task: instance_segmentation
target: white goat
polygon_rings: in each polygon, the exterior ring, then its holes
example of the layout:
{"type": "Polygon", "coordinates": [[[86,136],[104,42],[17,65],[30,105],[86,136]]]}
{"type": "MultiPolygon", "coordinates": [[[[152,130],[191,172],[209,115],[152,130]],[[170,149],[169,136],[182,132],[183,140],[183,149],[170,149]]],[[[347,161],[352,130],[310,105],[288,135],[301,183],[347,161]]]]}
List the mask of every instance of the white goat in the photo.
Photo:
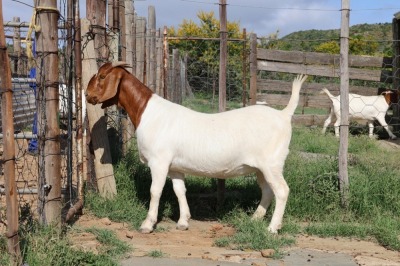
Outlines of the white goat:
{"type": "MultiPolygon", "coordinates": [[[[66,117],[68,112],[68,107],[67,109],[68,104],[67,99],[68,101],[68,94],[67,89],[68,89],[66,84],[59,84],[59,105],[60,115],[66,117]]],[[[82,113],[82,120],[83,122],[86,114],[86,100],[82,89],[81,103],[82,113]]],[[[77,107],[75,95],[75,89],[71,87],[72,93],[72,114],[75,115],[76,113],[76,107],[77,107]]]]}
{"type": "Polygon", "coordinates": [[[168,174],[172,180],[173,188],[179,202],[180,216],[177,225],[178,230],[186,230],[189,226],[190,212],[186,197],[186,190],[184,182],[184,174],[219,178],[223,179],[256,172],[257,181],[262,191],[261,201],[252,218],[263,218],[274,196],[276,200],[276,206],[268,230],[275,234],[281,226],[289,191],[288,186],[282,174],[292,133],[291,118],[298,104],[300,88],[308,76],[299,76],[293,81],[292,95],[286,108],[280,111],[266,106],[257,105],[215,114],[205,114],[193,111],[182,106],[168,101],[155,94],[125,69],[127,63],[119,62],[114,64],[108,63],[104,64],[89,82],[86,93],[87,101],[92,104],[102,103],[102,108],[115,104],[125,109],[136,128],[136,134],[141,160],[150,167],[152,176],[151,197],[148,215],[140,227],[142,233],[151,233],[157,220],[159,202],[168,174]]]}
{"type": "MultiPolygon", "coordinates": [[[[391,139],[396,139],[396,136],[392,133],[387,124],[385,120],[385,116],[390,104],[390,97],[391,91],[386,91],[381,94],[383,95],[371,96],[363,96],[355,94],[349,94],[349,117],[356,119],[363,119],[368,120],[369,130],[369,136],[373,138],[373,133],[374,127],[373,123],[375,119],[381,124],[388,133],[391,139]]],[[[320,93],[326,93],[332,102],[331,111],[323,126],[322,133],[325,133],[327,126],[331,123],[333,115],[337,116],[336,117],[336,122],[334,123],[335,135],[339,138],[339,126],[341,122],[340,103],[340,95],[334,97],[325,87],[320,93]]]]}

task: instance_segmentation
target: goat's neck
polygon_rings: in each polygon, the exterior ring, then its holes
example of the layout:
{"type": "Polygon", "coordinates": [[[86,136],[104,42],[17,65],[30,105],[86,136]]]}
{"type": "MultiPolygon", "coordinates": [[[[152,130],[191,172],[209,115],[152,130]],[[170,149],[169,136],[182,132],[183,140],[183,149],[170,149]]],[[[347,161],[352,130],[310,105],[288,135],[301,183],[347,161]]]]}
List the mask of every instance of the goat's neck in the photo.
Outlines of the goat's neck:
{"type": "Polygon", "coordinates": [[[391,101],[391,97],[390,93],[384,93],[383,95],[385,99],[387,104],[390,105],[391,101]]]}
{"type": "Polygon", "coordinates": [[[118,98],[118,105],[122,107],[126,111],[132,122],[136,130],[140,123],[142,115],[147,105],[147,104],[153,93],[152,91],[132,75],[130,75],[121,81],[118,98]]]}

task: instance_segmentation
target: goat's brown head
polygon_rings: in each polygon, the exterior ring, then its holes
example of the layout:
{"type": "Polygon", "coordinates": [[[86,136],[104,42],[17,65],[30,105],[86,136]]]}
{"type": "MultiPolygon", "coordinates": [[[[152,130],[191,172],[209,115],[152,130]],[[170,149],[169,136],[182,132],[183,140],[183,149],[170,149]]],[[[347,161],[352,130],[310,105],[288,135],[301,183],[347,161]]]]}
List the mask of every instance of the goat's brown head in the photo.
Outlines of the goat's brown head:
{"type": "Polygon", "coordinates": [[[384,96],[385,99],[388,105],[392,104],[393,103],[397,103],[398,101],[398,96],[397,92],[390,90],[385,89],[383,88],[379,88],[378,91],[379,94],[384,96]]]}
{"type": "Polygon", "coordinates": [[[88,102],[94,105],[102,102],[102,109],[118,103],[117,95],[120,83],[123,76],[129,73],[125,68],[129,67],[127,63],[123,62],[116,62],[112,63],[108,62],[101,66],[97,73],[91,78],[88,84],[85,94],[86,98],[88,102]]]}

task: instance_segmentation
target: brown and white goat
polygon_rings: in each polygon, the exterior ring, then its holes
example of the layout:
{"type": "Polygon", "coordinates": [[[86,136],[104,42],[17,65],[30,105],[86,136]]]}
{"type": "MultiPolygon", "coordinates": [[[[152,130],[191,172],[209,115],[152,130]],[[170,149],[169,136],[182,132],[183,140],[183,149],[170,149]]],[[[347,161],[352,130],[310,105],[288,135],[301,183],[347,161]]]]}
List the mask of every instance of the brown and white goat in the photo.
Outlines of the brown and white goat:
{"type": "Polygon", "coordinates": [[[87,101],[92,104],[102,104],[102,108],[115,104],[125,109],[135,127],[137,140],[141,161],[150,167],[152,177],[150,206],[148,214],[140,228],[143,233],[151,232],[157,220],[159,201],[168,175],[172,180],[173,188],[179,202],[180,216],[177,225],[177,229],[186,230],[189,226],[190,212],[186,197],[186,190],[184,182],[185,174],[225,179],[256,172],[258,183],[262,191],[262,199],[252,218],[262,218],[275,195],[276,205],[268,230],[274,234],[280,229],[289,192],[289,188],[283,176],[283,168],[288,152],[292,133],[291,118],[298,104],[300,89],[307,76],[299,76],[293,81],[292,95],[287,107],[282,110],[276,110],[267,106],[256,105],[215,114],[207,114],[196,112],[166,100],[158,96],[125,69],[127,65],[122,62],[104,64],[91,79],[87,87],[86,96],[87,101]]]}
{"type": "MultiPolygon", "coordinates": [[[[355,119],[364,119],[368,121],[369,129],[369,135],[372,139],[374,127],[373,123],[375,119],[382,125],[389,135],[390,139],[396,139],[396,136],[392,133],[387,124],[385,120],[385,116],[388,109],[391,103],[391,94],[394,92],[388,91],[383,91],[381,95],[373,96],[364,96],[356,94],[349,94],[349,117],[355,119]]],[[[340,95],[334,96],[325,88],[320,92],[326,94],[332,102],[331,112],[325,122],[321,133],[325,133],[327,127],[331,122],[334,115],[336,118],[336,122],[334,123],[335,135],[339,138],[339,126],[341,122],[341,118],[340,95]]]]}

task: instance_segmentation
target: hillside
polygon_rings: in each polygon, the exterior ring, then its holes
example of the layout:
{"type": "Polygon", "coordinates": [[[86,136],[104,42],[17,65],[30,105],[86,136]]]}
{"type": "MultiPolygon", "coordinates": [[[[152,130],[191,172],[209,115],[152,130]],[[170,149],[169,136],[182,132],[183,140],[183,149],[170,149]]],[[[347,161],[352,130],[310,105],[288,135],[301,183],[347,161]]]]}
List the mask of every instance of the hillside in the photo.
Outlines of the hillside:
{"type": "MultiPolygon", "coordinates": [[[[379,23],[377,24],[359,24],[350,27],[350,39],[353,40],[357,39],[369,44],[374,44],[374,51],[370,53],[377,53],[390,55],[392,43],[392,23],[379,23]]],[[[323,43],[334,41],[339,43],[340,29],[333,29],[329,30],[312,30],[300,31],[289,34],[278,40],[285,44],[283,49],[288,50],[315,51],[315,48],[323,43]]]]}

